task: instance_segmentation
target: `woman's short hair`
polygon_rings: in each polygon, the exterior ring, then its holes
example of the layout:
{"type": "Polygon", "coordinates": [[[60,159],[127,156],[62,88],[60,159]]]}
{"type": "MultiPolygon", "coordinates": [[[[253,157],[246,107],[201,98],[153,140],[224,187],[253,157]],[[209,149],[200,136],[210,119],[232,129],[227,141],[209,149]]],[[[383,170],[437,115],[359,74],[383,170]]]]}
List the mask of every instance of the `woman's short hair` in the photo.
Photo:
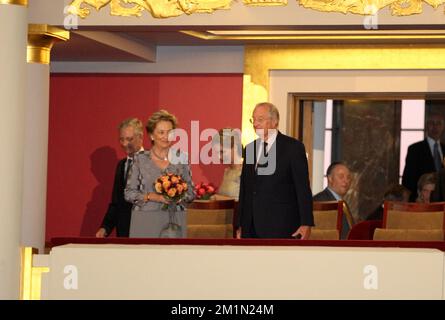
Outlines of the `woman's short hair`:
{"type": "Polygon", "coordinates": [[[128,127],[133,127],[134,131],[135,134],[138,135],[143,136],[143,125],[141,121],[139,119],[135,118],[129,118],[127,119],[126,119],[119,124],[118,129],[120,131],[128,127]]]}
{"type": "Polygon", "coordinates": [[[402,185],[398,184],[392,184],[386,191],[384,195],[384,200],[391,201],[398,201],[402,202],[403,201],[405,202],[409,200],[410,193],[411,193],[409,189],[408,189],[402,185]]]}
{"type": "Polygon", "coordinates": [[[151,117],[147,120],[146,125],[145,127],[148,133],[151,134],[153,133],[155,129],[157,124],[161,121],[168,121],[172,123],[172,129],[176,129],[178,122],[177,123],[177,118],[172,114],[167,111],[162,109],[152,114],[151,117]]]}
{"type": "Polygon", "coordinates": [[[434,173],[424,173],[419,179],[417,185],[418,192],[420,193],[425,185],[430,184],[434,184],[435,186],[436,180],[436,174],[434,173]]]}
{"type": "Polygon", "coordinates": [[[240,155],[242,154],[242,150],[241,139],[240,134],[238,129],[235,129],[228,127],[219,130],[217,135],[214,136],[212,140],[213,144],[217,144],[218,143],[222,146],[226,146],[230,145],[231,148],[236,150],[239,156],[240,155]]]}

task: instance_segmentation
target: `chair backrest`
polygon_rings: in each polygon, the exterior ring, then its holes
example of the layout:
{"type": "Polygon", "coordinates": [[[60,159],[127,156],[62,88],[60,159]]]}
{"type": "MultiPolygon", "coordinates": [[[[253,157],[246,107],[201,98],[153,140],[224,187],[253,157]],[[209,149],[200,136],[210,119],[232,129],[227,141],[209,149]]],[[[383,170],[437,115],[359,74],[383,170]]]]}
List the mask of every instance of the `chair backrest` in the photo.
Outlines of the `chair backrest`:
{"type": "Polygon", "coordinates": [[[375,229],[373,240],[398,241],[444,241],[445,217],[445,202],[433,203],[426,204],[422,203],[412,203],[385,201],[382,228],[375,229]]]}
{"type": "Polygon", "coordinates": [[[441,229],[421,230],[409,229],[389,229],[375,228],[373,240],[388,241],[444,241],[444,231],[441,229]]]}
{"type": "Polygon", "coordinates": [[[187,238],[209,238],[213,239],[218,238],[233,238],[233,218],[235,202],[234,200],[218,200],[214,201],[196,200],[190,204],[187,210],[187,238]]]}
{"type": "Polygon", "coordinates": [[[315,225],[311,233],[310,240],[337,240],[340,238],[342,226],[343,206],[343,201],[324,201],[320,202],[316,200],[313,204],[313,209],[314,221],[315,225]]]}
{"type": "Polygon", "coordinates": [[[384,201],[383,228],[390,229],[403,229],[426,230],[436,230],[445,229],[445,202],[431,203],[427,204],[421,203],[408,203],[402,202],[384,201]]]}

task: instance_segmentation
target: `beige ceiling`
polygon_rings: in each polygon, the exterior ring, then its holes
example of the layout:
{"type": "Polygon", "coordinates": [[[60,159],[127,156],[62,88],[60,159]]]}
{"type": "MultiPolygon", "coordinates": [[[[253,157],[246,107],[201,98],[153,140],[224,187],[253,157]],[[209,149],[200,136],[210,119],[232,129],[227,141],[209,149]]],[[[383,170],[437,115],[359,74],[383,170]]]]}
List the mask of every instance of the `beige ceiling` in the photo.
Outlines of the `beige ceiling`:
{"type": "Polygon", "coordinates": [[[307,26],[284,26],[267,28],[261,27],[220,27],[216,26],[202,27],[181,27],[121,26],[83,27],[78,30],[72,30],[70,40],[66,42],[56,44],[52,51],[51,61],[155,61],[156,46],[194,46],[225,45],[268,44],[302,44],[327,43],[331,44],[346,43],[368,44],[379,43],[419,43],[423,42],[445,44],[445,25],[425,26],[416,25],[414,30],[406,26],[401,31],[399,26],[379,26],[379,30],[364,30],[362,26],[336,26],[335,30],[331,28],[307,26]],[[229,31],[228,35],[220,35],[221,31],[229,31]],[[248,34],[249,30],[255,34],[248,34]],[[278,32],[276,35],[271,32],[278,32]],[[153,56],[151,58],[150,49],[153,56]]]}

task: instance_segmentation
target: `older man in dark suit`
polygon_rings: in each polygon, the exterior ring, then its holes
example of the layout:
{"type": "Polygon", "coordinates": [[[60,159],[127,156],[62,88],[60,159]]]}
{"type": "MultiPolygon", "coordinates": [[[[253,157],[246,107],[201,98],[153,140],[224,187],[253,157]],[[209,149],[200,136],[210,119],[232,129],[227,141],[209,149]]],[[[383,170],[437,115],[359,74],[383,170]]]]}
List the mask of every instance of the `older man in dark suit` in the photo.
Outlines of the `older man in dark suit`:
{"type": "Polygon", "coordinates": [[[259,138],[246,146],[240,185],[239,206],[237,238],[295,238],[308,239],[313,225],[312,201],[308,173],[308,165],[304,145],[297,140],[278,132],[279,114],[277,109],[272,103],[260,103],[255,107],[251,121],[259,138]]]}
{"type": "Polygon", "coordinates": [[[427,137],[423,140],[409,146],[402,178],[402,184],[411,191],[410,201],[414,201],[417,197],[417,184],[419,179],[423,174],[433,172],[439,172],[443,167],[443,161],[445,146],[440,141],[445,125],[443,116],[439,114],[431,114],[428,118],[426,125],[427,137]]]}
{"type": "MultiPolygon", "coordinates": [[[[351,183],[351,176],[349,168],[345,164],[341,162],[332,162],[328,168],[326,173],[328,181],[328,186],[322,191],[314,196],[313,199],[315,201],[336,201],[343,200],[343,198],[349,190],[351,183]]],[[[342,225],[341,239],[346,239],[349,231],[353,224],[354,224],[353,219],[346,205],[346,210],[344,210],[342,225]]]]}
{"type": "Polygon", "coordinates": [[[143,124],[138,118],[130,118],[122,122],[119,126],[119,141],[121,146],[127,157],[119,161],[116,168],[111,202],[105,215],[100,228],[96,233],[96,237],[102,238],[110,235],[115,227],[117,237],[129,237],[132,204],[128,202],[124,199],[124,191],[126,186],[127,176],[133,161],[134,154],[143,150],[143,124]]]}

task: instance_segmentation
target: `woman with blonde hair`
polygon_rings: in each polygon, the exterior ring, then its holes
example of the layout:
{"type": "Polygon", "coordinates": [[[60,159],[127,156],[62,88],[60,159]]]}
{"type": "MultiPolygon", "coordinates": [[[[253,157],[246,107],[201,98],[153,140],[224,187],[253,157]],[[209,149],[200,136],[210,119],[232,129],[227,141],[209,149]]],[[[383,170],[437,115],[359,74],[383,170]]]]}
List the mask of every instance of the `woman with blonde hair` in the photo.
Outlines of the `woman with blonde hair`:
{"type": "Polygon", "coordinates": [[[178,150],[171,149],[172,142],[168,137],[177,126],[176,117],[164,109],[154,113],[147,121],[146,130],[151,141],[152,145],[151,149],[135,156],[134,163],[130,171],[125,192],[125,199],[133,204],[130,231],[130,237],[152,238],[163,237],[180,237],[184,238],[187,236],[186,209],[186,204],[192,202],[194,198],[192,177],[190,168],[188,164],[188,156],[178,150]],[[155,183],[158,178],[170,173],[181,176],[188,186],[184,196],[179,203],[173,204],[155,190],[155,183]],[[165,233],[171,221],[168,211],[162,209],[166,206],[174,206],[175,225],[179,226],[173,235],[165,233]]]}
{"type": "Polygon", "coordinates": [[[218,194],[214,197],[217,199],[222,199],[231,198],[237,200],[238,202],[240,186],[240,180],[242,165],[242,153],[241,136],[239,130],[228,128],[219,129],[218,135],[213,138],[214,148],[219,153],[219,157],[222,163],[230,165],[224,170],[224,174],[222,182],[218,189],[218,194]]]}
{"type": "Polygon", "coordinates": [[[430,202],[431,195],[435,188],[436,181],[436,177],[435,173],[427,173],[425,174],[424,174],[419,178],[417,186],[418,190],[418,196],[416,200],[416,202],[421,203],[430,203],[431,201],[430,202]]]}

